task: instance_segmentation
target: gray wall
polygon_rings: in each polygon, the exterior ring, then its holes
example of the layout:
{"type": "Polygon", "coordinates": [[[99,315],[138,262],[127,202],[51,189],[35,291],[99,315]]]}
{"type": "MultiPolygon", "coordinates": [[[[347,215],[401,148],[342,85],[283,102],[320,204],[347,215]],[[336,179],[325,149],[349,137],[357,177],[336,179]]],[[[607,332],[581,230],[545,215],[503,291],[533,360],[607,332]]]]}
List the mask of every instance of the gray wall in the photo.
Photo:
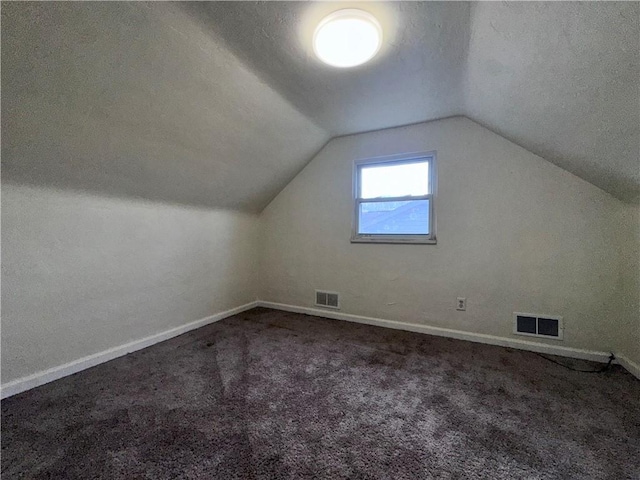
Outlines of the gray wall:
{"type": "Polygon", "coordinates": [[[564,315],[566,324],[565,341],[559,345],[624,353],[629,359],[640,363],[640,326],[638,307],[640,225],[637,207],[625,205],[604,192],[462,117],[438,122],[335,139],[281,193],[259,217],[250,214],[101,196],[2,183],[2,379],[4,383],[254,301],[257,296],[264,300],[311,307],[315,287],[341,291],[343,312],[509,337],[513,310],[564,315]],[[352,159],[370,156],[430,149],[438,150],[439,190],[437,201],[438,245],[350,245],[352,159]],[[455,296],[467,296],[469,310],[457,313],[454,308],[455,296]]]}
{"type": "Polygon", "coordinates": [[[342,312],[512,338],[512,312],[517,311],[563,315],[565,322],[565,340],[551,344],[595,350],[618,350],[620,325],[633,314],[624,295],[629,292],[623,271],[631,260],[628,238],[620,233],[624,220],[625,205],[605,192],[465,118],[461,117],[418,125],[339,138],[330,142],[263,212],[262,286],[260,299],[311,308],[316,288],[341,292],[342,312]],[[351,244],[352,164],[355,159],[408,152],[438,150],[437,245],[379,245],[351,244]],[[456,296],[467,297],[467,312],[455,311],[456,296]]]}
{"type": "Polygon", "coordinates": [[[8,184],[2,184],[2,379],[3,383],[151,335],[254,301],[256,297],[257,245],[257,219],[255,215],[218,210],[209,210],[142,201],[118,199],[8,184]]]}
{"type": "Polygon", "coordinates": [[[625,236],[625,242],[621,254],[627,259],[622,270],[624,277],[623,289],[624,295],[621,305],[621,311],[624,315],[619,331],[620,337],[619,343],[620,347],[620,352],[637,365],[640,372],[640,207],[633,205],[627,205],[624,212],[623,221],[620,226],[620,234],[625,236]]]}

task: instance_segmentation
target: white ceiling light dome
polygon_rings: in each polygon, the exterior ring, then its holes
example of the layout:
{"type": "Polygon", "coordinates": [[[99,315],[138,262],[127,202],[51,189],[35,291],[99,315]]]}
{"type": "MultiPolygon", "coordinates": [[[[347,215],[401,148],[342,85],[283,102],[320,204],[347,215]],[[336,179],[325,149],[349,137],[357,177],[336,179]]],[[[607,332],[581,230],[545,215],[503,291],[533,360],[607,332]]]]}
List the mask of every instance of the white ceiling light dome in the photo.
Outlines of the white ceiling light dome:
{"type": "Polygon", "coordinates": [[[377,19],[369,13],[358,9],[343,9],[332,13],[323,19],[315,30],[313,38],[313,48],[316,55],[323,62],[334,67],[345,68],[352,67],[363,64],[373,58],[378,52],[382,45],[382,28],[377,19]]]}

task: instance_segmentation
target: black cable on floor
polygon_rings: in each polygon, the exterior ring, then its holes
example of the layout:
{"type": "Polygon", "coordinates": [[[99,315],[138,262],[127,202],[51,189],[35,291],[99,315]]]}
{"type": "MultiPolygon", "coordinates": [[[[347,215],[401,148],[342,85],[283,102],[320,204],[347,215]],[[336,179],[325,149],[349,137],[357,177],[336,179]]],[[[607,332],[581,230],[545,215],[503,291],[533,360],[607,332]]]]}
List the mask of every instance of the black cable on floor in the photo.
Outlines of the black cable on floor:
{"type": "Polygon", "coordinates": [[[572,371],[584,373],[601,373],[605,372],[609,370],[613,361],[615,357],[612,352],[609,357],[609,360],[606,366],[600,368],[595,370],[587,370],[577,369],[570,366],[564,364],[537,352],[532,352],[548,361],[549,361],[568,369],[572,371]]]}

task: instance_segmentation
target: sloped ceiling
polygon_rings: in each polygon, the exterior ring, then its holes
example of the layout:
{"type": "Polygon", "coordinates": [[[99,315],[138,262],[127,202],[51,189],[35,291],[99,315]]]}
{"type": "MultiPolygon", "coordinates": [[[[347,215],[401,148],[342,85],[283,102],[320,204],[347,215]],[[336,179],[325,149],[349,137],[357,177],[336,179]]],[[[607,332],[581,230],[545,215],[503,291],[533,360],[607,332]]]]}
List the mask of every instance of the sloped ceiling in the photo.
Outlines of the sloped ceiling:
{"type": "Polygon", "coordinates": [[[191,204],[260,211],[330,137],[464,114],[625,201],[640,199],[640,3],[485,3],[443,2],[333,3],[325,2],[57,3],[2,3],[2,172],[5,179],[191,204]],[[385,31],[385,47],[371,63],[343,71],[320,64],[311,53],[311,36],[316,23],[330,11],[355,5],[378,16],[385,31]]]}
{"type": "Polygon", "coordinates": [[[307,2],[195,2],[182,5],[193,17],[221,36],[229,48],[302,112],[335,136],[420,122],[463,113],[463,79],[468,41],[470,4],[462,2],[311,3],[307,2]],[[317,23],[326,15],[338,9],[351,7],[364,8],[372,13],[381,21],[386,38],[381,52],[370,63],[351,69],[331,68],[318,61],[312,51],[312,36],[317,23]]]}
{"type": "Polygon", "coordinates": [[[612,3],[535,2],[517,3],[480,2],[472,5],[472,18],[465,92],[465,113],[505,137],[622,199],[635,200],[640,193],[640,2],[612,3]]]}
{"type": "Polygon", "coordinates": [[[303,113],[335,136],[463,114],[552,162],[624,200],[637,200],[640,195],[640,2],[578,2],[346,2],[309,5],[303,2],[207,2],[183,5],[191,14],[222,36],[229,47],[303,113]],[[373,13],[382,21],[387,36],[385,47],[373,62],[351,70],[326,68],[315,59],[311,50],[311,34],[318,20],[335,9],[352,7],[363,8],[373,13]]]}
{"type": "Polygon", "coordinates": [[[11,2],[2,4],[2,175],[5,180],[186,204],[260,211],[326,142],[329,135],[275,92],[208,33],[204,31],[175,5],[163,3],[89,2],[53,2],[31,3],[11,2]]]}

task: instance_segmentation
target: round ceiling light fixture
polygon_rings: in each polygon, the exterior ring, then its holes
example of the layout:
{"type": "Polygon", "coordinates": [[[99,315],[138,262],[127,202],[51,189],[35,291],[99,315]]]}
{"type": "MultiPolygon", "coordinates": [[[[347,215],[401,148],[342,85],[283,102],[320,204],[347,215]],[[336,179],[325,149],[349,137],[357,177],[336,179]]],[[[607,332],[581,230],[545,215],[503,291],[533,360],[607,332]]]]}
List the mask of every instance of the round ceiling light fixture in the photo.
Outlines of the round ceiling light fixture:
{"type": "Polygon", "coordinates": [[[369,13],[358,9],[343,9],[332,13],[323,19],[315,30],[313,38],[313,48],[316,55],[323,62],[334,67],[345,68],[361,65],[374,57],[380,49],[382,44],[382,29],[377,19],[369,13]]]}

